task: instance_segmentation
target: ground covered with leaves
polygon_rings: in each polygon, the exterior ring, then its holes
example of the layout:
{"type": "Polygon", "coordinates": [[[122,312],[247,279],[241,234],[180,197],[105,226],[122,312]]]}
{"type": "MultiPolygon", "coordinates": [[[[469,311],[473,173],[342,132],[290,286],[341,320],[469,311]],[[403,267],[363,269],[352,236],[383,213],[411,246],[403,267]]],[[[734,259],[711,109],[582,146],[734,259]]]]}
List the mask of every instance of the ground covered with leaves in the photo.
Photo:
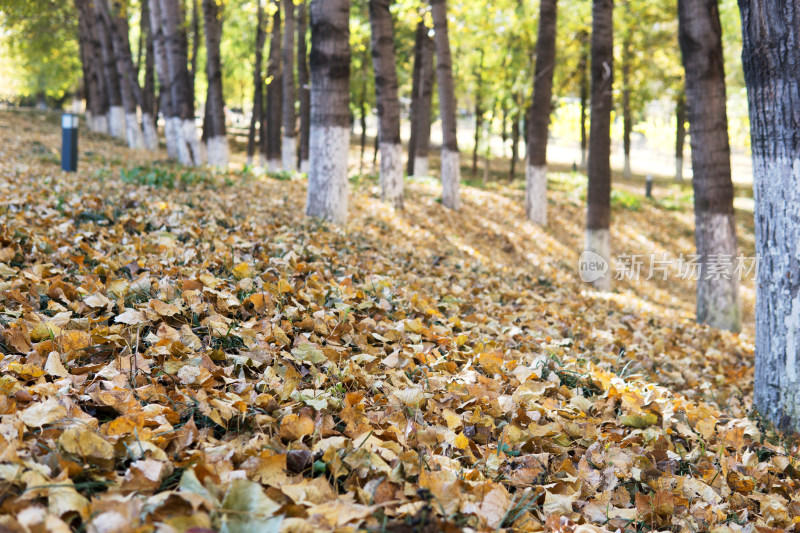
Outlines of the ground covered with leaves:
{"type": "MultiPolygon", "coordinates": [[[[766,531],[799,528],[797,445],[752,416],[752,325],[736,336],[692,323],[692,282],[616,282],[614,294],[595,293],[575,278],[583,212],[579,176],[557,175],[551,180],[551,227],[542,230],[524,221],[521,190],[516,184],[464,189],[464,210],[453,214],[439,205],[434,181],[409,181],[405,212],[394,212],[378,201],[374,179],[352,179],[351,219],[346,228],[333,228],[302,217],[306,181],[182,170],[129,151],[105,138],[82,134],[80,173],[63,174],[58,167],[58,117],[0,110],[0,371],[0,531],[225,531],[229,532],[384,531],[766,531]]],[[[691,208],[667,190],[658,201],[615,203],[614,248],[692,253],[691,208]]],[[[752,219],[743,214],[739,232],[743,249],[752,249],[752,219]]],[[[752,307],[752,281],[743,287],[744,305],[752,307]]]]}

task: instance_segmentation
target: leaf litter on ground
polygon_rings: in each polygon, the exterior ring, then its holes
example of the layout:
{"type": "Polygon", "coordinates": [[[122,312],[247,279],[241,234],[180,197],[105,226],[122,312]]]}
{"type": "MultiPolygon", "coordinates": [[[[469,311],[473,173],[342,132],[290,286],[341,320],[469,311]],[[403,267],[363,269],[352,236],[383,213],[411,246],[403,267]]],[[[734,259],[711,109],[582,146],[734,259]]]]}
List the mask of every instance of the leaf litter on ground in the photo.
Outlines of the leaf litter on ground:
{"type": "MultiPolygon", "coordinates": [[[[2,112],[0,156],[0,351],[0,525],[10,531],[480,531],[797,531],[800,515],[796,443],[752,416],[752,324],[740,336],[696,325],[691,318],[691,285],[618,283],[616,294],[596,294],[573,278],[583,213],[569,188],[555,188],[552,229],[543,230],[525,222],[518,188],[502,185],[491,190],[466,189],[461,213],[446,212],[437,202],[434,184],[410,183],[406,211],[396,213],[379,202],[373,183],[360,184],[353,194],[350,224],[342,229],[303,219],[304,181],[206,173],[199,179],[165,177],[182,171],[89,133],[82,136],[81,171],[68,175],[29,147],[58,145],[57,130],[40,114],[2,112]]],[[[686,214],[648,204],[614,221],[621,248],[643,238],[656,246],[692,253],[686,214]]],[[[753,228],[739,229],[747,248],[753,228]]]]}

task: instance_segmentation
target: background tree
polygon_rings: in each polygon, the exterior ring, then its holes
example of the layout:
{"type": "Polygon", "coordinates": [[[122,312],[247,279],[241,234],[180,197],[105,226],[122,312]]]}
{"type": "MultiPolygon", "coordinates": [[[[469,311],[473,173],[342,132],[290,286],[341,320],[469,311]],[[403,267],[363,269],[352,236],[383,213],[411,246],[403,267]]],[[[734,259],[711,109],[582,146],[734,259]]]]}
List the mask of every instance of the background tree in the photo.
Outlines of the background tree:
{"type": "Polygon", "coordinates": [[[540,5],[539,30],[536,49],[536,63],[531,112],[528,124],[528,160],[526,168],[526,213],[529,219],[538,224],[547,225],[547,148],[552,96],[552,83],[556,52],[555,48],[556,40],[557,0],[541,0],[540,5]]]}
{"type": "Polygon", "coordinates": [[[282,91],[281,76],[281,0],[274,0],[274,4],[266,85],[267,85],[266,96],[265,119],[266,127],[262,122],[262,132],[266,133],[262,140],[264,144],[263,151],[267,163],[267,167],[270,172],[278,172],[282,168],[281,135],[282,116],[281,95],[282,91]]]}
{"type": "Polygon", "coordinates": [[[797,244],[800,240],[798,209],[800,203],[800,138],[796,135],[800,97],[800,7],[795,3],[772,0],[739,1],[741,11],[743,38],[743,63],[748,92],[754,176],[756,249],[760,262],[757,269],[755,365],[755,408],[783,430],[800,431],[800,312],[800,280],[798,274],[797,244]]]}
{"type": "MultiPolygon", "coordinates": [[[[614,63],[613,50],[613,0],[593,0],[591,50],[591,117],[588,165],[587,218],[585,250],[594,252],[610,263],[610,202],[611,180],[610,157],[610,121],[612,105],[613,70],[614,63]]],[[[601,290],[608,290],[610,286],[610,273],[594,281],[594,286],[601,290]]]]}
{"type": "Polygon", "coordinates": [[[300,122],[300,135],[299,150],[300,172],[307,173],[309,169],[309,139],[310,117],[310,92],[307,47],[308,11],[306,0],[300,0],[298,5],[297,30],[297,61],[300,122]]]}
{"type": "Polygon", "coordinates": [[[282,115],[283,129],[282,152],[282,167],[284,171],[294,173],[297,169],[297,149],[295,137],[296,122],[295,105],[296,98],[294,65],[295,61],[294,41],[295,31],[294,0],[284,0],[284,16],[282,90],[282,115]]]}
{"type": "Polygon", "coordinates": [[[740,310],[738,298],[738,281],[733,270],[737,250],[733,200],[734,193],[731,173],[726,104],[726,94],[720,23],[717,0],[678,0],[679,38],[686,75],[686,96],[690,126],[695,214],[695,239],[701,267],[697,283],[697,320],[715,327],[735,331],[740,330],[740,310]]]}
{"type": "Polygon", "coordinates": [[[109,131],[115,138],[126,139],[126,124],[125,109],[122,104],[121,82],[117,66],[116,57],[114,53],[111,34],[111,29],[107,18],[103,17],[104,4],[105,0],[93,2],[95,22],[93,26],[97,36],[97,41],[101,56],[103,72],[106,84],[109,103],[109,131]]]}
{"type": "Polygon", "coordinates": [[[390,8],[391,0],[369,0],[369,13],[372,31],[372,45],[377,105],[378,109],[381,162],[380,177],[381,199],[399,209],[403,208],[403,151],[400,135],[400,105],[398,97],[398,86],[394,45],[393,23],[390,8]]]}
{"type": "Polygon", "coordinates": [[[205,30],[207,65],[206,69],[208,84],[206,112],[206,141],[208,164],[225,169],[228,165],[228,141],[226,133],[225,114],[225,104],[223,93],[221,66],[220,47],[222,36],[222,18],[217,0],[202,0],[205,30]]]}
{"type": "Polygon", "coordinates": [[[312,0],[310,5],[311,43],[310,65],[311,79],[310,163],[306,215],[341,224],[346,223],[348,194],[347,163],[349,148],[349,95],[350,61],[349,26],[350,0],[312,0]]]}
{"type": "Polygon", "coordinates": [[[432,105],[434,80],[434,44],[428,27],[422,15],[418,23],[415,37],[414,58],[410,119],[409,153],[407,171],[408,175],[427,176],[429,172],[428,155],[430,142],[432,105]]]}
{"type": "Polygon", "coordinates": [[[437,80],[439,92],[440,115],[442,127],[441,171],[442,189],[442,204],[446,207],[456,210],[460,209],[460,197],[459,193],[460,179],[460,157],[457,138],[456,103],[452,67],[452,57],[449,43],[446,0],[430,0],[434,29],[434,39],[437,63],[437,80]]]}
{"type": "MultiPolygon", "coordinates": [[[[263,123],[263,115],[264,97],[263,88],[264,84],[263,71],[263,49],[266,41],[265,20],[262,0],[257,0],[257,17],[255,43],[255,56],[253,72],[253,104],[248,134],[248,140],[246,152],[247,162],[248,165],[252,164],[256,146],[256,135],[257,125],[263,123]]],[[[266,160],[261,163],[266,164],[266,160]]],[[[263,137],[263,129],[261,134],[263,137]]]]}

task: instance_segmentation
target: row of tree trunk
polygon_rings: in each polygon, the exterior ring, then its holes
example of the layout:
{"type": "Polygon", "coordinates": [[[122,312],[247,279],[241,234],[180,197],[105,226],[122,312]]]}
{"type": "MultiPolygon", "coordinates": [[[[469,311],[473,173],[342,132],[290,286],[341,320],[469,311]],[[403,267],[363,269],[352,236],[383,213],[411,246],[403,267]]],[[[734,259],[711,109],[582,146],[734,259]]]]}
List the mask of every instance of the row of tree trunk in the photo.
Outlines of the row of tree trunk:
{"type": "MultiPolygon", "coordinates": [[[[188,66],[188,51],[182,2],[178,0],[142,0],[142,38],[139,58],[135,66],[131,51],[126,3],[119,0],[74,0],[79,16],[79,40],[87,107],[87,122],[91,130],[124,139],[130,148],[155,150],[158,146],[156,102],[156,72],[159,89],[159,110],[164,119],[164,131],[168,155],[187,165],[200,165],[207,153],[209,164],[226,168],[228,159],[221,71],[220,44],[222,33],[221,7],[217,0],[203,0],[207,61],[208,89],[204,133],[206,144],[205,154],[201,147],[195,122],[194,78],[199,34],[196,21],[193,45],[192,72],[188,66]],[[138,83],[142,50],[144,50],[144,88],[138,83]]],[[[197,17],[196,6],[192,18],[197,17]]]]}

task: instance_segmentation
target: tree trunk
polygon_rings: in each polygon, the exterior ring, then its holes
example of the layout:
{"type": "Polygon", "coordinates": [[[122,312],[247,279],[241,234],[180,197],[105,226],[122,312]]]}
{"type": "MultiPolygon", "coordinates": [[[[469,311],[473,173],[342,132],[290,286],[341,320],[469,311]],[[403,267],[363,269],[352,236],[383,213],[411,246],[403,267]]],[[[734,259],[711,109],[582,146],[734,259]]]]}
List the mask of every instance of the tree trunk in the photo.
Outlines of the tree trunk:
{"type": "MultiPolygon", "coordinates": [[[[143,97],[133,63],[129,37],[128,17],[121,2],[115,2],[113,14],[112,14],[102,0],[96,3],[101,6],[104,19],[110,29],[120,81],[123,104],[125,110],[126,138],[129,147],[136,149],[145,148],[145,138],[138,120],[137,111],[137,106],[141,107],[143,97]]],[[[146,122],[148,117],[143,115],[146,122]]]]}
{"type": "Polygon", "coordinates": [[[359,107],[360,113],[360,148],[359,171],[359,176],[363,175],[364,165],[364,160],[367,138],[367,105],[366,101],[367,83],[367,79],[365,75],[363,78],[362,87],[360,95],[359,107]]]}
{"type": "Polygon", "coordinates": [[[540,6],[539,29],[536,50],[536,62],[531,112],[529,120],[527,136],[528,161],[526,167],[526,212],[528,219],[542,226],[547,225],[547,145],[551,110],[552,84],[555,61],[555,47],[557,12],[557,0],[541,0],[540,6]]]}
{"type": "Polygon", "coordinates": [[[601,257],[609,267],[604,276],[592,281],[593,286],[600,290],[608,290],[610,286],[610,201],[611,181],[610,158],[610,117],[612,106],[613,66],[613,0],[593,0],[593,23],[591,43],[591,71],[592,79],[591,112],[588,164],[587,221],[585,250],[601,257]]]}
{"type": "Polygon", "coordinates": [[[208,127],[206,133],[206,141],[208,161],[209,165],[225,169],[227,168],[229,154],[224,111],[225,106],[223,94],[221,64],[220,46],[222,34],[222,20],[217,0],[203,0],[203,5],[207,59],[207,70],[208,88],[205,120],[208,127]]]}
{"type": "Polygon", "coordinates": [[[295,56],[294,49],[295,26],[294,7],[294,0],[284,0],[283,66],[282,83],[282,119],[283,123],[282,166],[284,171],[292,173],[297,172],[297,151],[295,131],[296,127],[295,102],[296,97],[295,86],[294,63],[295,56]]]}
{"type": "MultiPolygon", "coordinates": [[[[756,251],[759,262],[757,269],[754,403],[757,410],[780,429],[789,432],[800,432],[800,283],[797,247],[800,237],[800,140],[797,133],[800,86],[800,8],[795,2],[763,1],[757,2],[740,1],[743,36],[743,63],[749,103],[754,182],[756,251]]],[[[690,115],[690,126],[693,138],[694,130],[690,115]]]]}
{"type": "Polygon", "coordinates": [[[106,82],[102,64],[102,55],[95,26],[97,22],[95,14],[91,7],[89,0],[76,0],[76,5],[79,15],[79,34],[82,44],[82,62],[88,76],[87,95],[89,96],[87,108],[90,112],[89,129],[95,132],[107,134],[109,132],[108,115],[109,106],[106,82]]]}
{"type": "Polygon", "coordinates": [[[156,150],[158,146],[157,119],[155,95],[154,56],[152,33],[149,26],[149,2],[152,0],[142,0],[142,9],[140,31],[144,36],[144,45],[145,49],[144,58],[144,85],[142,95],[141,107],[143,116],[143,125],[145,140],[145,146],[150,150],[156,150]]]}
{"type": "Polygon", "coordinates": [[[189,84],[191,96],[193,100],[196,94],[195,90],[197,63],[197,59],[199,50],[200,28],[199,24],[198,5],[198,0],[191,0],[192,9],[191,14],[192,47],[189,62],[189,84]]]}
{"type": "Polygon", "coordinates": [[[350,114],[349,109],[349,89],[350,67],[349,22],[350,0],[312,0],[310,9],[312,46],[310,55],[311,81],[310,163],[306,215],[344,225],[347,219],[348,187],[347,173],[348,163],[350,114]]]}
{"type": "Polygon", "coordinates": [[[484,55],[483,49],[480,52],[480,61],[478,69],[476,73],[476,86],[474,107],[475,123],[475,127],[474,144],[472,156],[472,176],[477,175],[478,165],[478,156],[480,145],[481,132],[483,123],[482,94],[482,75],[484,55]]]}
{"type": "Polygon", "coordinates": [[[266,111],[266,147],[267,167],[269,172],[278,172],[282,169],[281,134],[281,120],[282,116],[281,97],[282,86],[281,81],[281,19],[280,0],[275,0],[274,4],[276,9],[273,18],[270,44],[269,61],[267,72],[268,80],[266,95],[267,100],[266,111]]]}
{"type": "Polygon", "coordinates": [[[457,139],[456,105],[451,54],[448,32],[447,11],[447,0],[430,0],[435,33],[434,38],[437,62],[437,79],[439,90],[440,113],[442,125],[441,174],[442,186],[442,204],[446,207],[456,210],[460,209],[460,197],[459,193],[460,179],[460,158],[457,139]]]}
{"type": "Polygon", "coordinates": [[[125,126],[125,110],[122,104],[120,77],[117,69],[111,36],[111,31],[102,15],[102,3],[106,0],[98,0],[93,3],[95,20],[93,26],[97,33],[103,68],[109,100],[109,131],[115,138],[124,139],[126,135],[125,126]]]}
{"type": "Polygon", "coordinates": [[[416,111],[419,106],[420,79],[421,61],[423,34],[427,31],[424,22],[421,18],[417,25],[415,37],[414,52],[414,62],[412,70],[412,86],[410,112],[410,132],[408,144],[408,157],[406,167],[406,171],[409,176],[414,176],[414,158],[416,138],[417,120],[416,111]]]}
{"type": "Polygon", "coordinates": [[[736,257],[736,239],[727,119],[725,82],[720,23],[717,0],[679,0],[679,37],[686,77],[686,95],[690,128],[695,210],[695,239],[701,267],[697,285],[697,321],[715,327],[736,331],[740,330],[740,310],[738,296],[738,281],[734,275],[732,258],[736,257]],[[721,260],[725,255],[730,259],[726,262],[721,260]]]}
{"type": "Polygon", "coordinates": [[[400,105],[398,95],[398,82],[395,64],[394,36],[392,16],[389,10],[392,0],[369,0],[369,12],[372,34],[371,42],[378,114],[381,161],[380,175],[381,199],[398,209],[403,209],[403,191],[404,179],[402,161],[402,147],[400,133],[400,105]]]}
{"type": "Polygon", "coordinates": [[[684,161],[683,161],[686,130],[685,126],[686,120],[686,105],[685,92],[681,91],[677,97],[676,108],[676,134],[675,157],[676,164],[675,177],[676,181],[683,181],[683,171],[684,161]]]}
{"type": "MultiPolygon", "coordinates": [[[[580,168],[586,169],[587,163],[587,158],[588,146],[587,139],[586,122],[589,93],[588,53],[584,44],[584,49],[582,53],[579,67],[581,72],[580,85],[580,141],[581,159],[580,168]]],[[[584,32],[583,39],[587,38],[584,32]]]]}
{"type": "Polygon", "coordinates": [[[170,85],[170,79],[168,66],[166,37],[161,15],[161,0],[149,0],[150,29],[153,43],[153,53],[159,81],[159,107],[165,123],[164,128],[167,151],[169,158],[178,159],[178,147],[180,143],[180,128],[176,129],[176,122],[174,117],[170,85]]]}
{"type": "Polygon", "coordinates": [[[511,147],[512,151],[511,156],[509,176],[509,180],[512,181],[516,178],[516,167],[519,157],[520,124],[521,117],[519,97],[517,95],[515,105],[517,106],[513,116],[511,127],[511,139],[512,143],[511,147]]]}
{"type": "Polygon", "coordinates": [[[418,67],[419,82],[412,96],[412,117],[413,151],[410,143],[409,148],[409,175],[422,176],[427,176],[429,172],[428,155],[430,144],[432,101],[434,81],[434,55],[435,45],[429,34],[429,29],[421,20],[417,29],[417,45],[419,56],[415,56],[415,71],[418,67]]]}
{"type": "Polygon", "coordinates": [[[310,93],[307,48],[307,40],[308,14],[306,0],[301,0],[298,5],[297,44],[297,67],[298,75],[300,114],[300,133],[299,150],[300,170],[303,174],[309,172],[309,142],[310,120],[310,93]]]}
{"type": "Polygon", "coordinates": [[[631,151],[632,115],[630,100],[631,95],[630,78],[630,72],[632,56],[630,29],[628,29],[624,38],[622,54],[622,97],[623,119],[623,146],[624,156],[623,179],[630,179],[632,174],[630,161],[631,151]]]}
{"type": "Polygon", "coordinates": [[[263,50],[266,40],[266,34],[264,26],[264,13],[262,0],[257,0],[257,26],[255,44],[255,59],[253,81],[254,90],[253,107],[248,134],[248,142],[246,152],[246,160],[248,165],[252,165],[254,156],[256,149],[256,127],[262,120],[264,99],[263,92],[263,50]]]}

